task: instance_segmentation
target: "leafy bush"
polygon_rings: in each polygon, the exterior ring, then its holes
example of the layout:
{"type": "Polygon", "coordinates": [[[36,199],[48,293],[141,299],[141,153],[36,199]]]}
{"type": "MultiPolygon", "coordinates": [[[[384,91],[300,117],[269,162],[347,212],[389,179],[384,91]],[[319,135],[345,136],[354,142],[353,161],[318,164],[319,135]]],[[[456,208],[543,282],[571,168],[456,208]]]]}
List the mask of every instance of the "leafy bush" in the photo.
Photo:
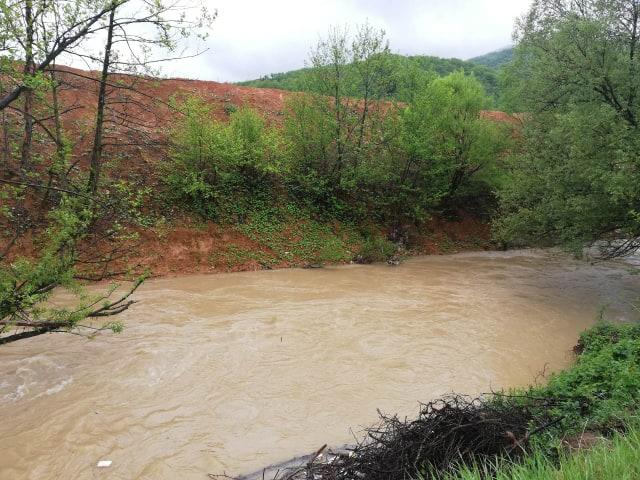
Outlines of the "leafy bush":
{"type": "Polygon", "coordinates": [[[393,243],[381,236],[370,236],[363,244],[356,258],[359,263],[370,263],[386,261],[388,259],[396,253],[396,247],[393,243]]]}
{"type": "Polygon", "coordinates": [[[283,168],[282,157],[283,146],[277,130],[266,127],[261,116],[251,109],[243,108],[231,113],[229,124],[214,119],[208,105],[198,99],[189,99],[182,106],[184,117],[171,134],[173,144],[170,161],[165,170],[164,179],[173,200],[206,218],[240,218],[246,216],[246,211],[254,199],[266,198],[272,195],[273,179],[283,168]]]}
{"type": "Polygon", "coordinates": [[[570,368],[552,376],[547,384],[534,393],[568,400],[557,411],[557,415],[565,417],[568,424],[581,424],[581,428],[597,428],[606,430],[619,427],[631,411],[635,410],[640,399],[640,325],[617,325],[603,322],[582,334],[576,349],[580,353],[575,364],[570,368]]]}
{"type": "Polygon", "coordinates": [[[340,209],[338,205],[339,177],[335,162],[335,146],[333,133],[336,129],[334,117],[330,113],[326,100],[304,95],[295,95],[287,101],[285,113],[284,134],[290,147],[290,155],[291,175],[287,178],[288,190],[295,199],[315,210],[325,212],[334,212],[340,209]]]}
{"type": "Polygon", "coordinates": [[[449,206],[469,188],[478,190],[477,183],[482,181],[490,191],[495,186],[491,173],[501,153],[507,146],[508,136],[503,128],[480,116],[489,101],[480,83],[473,77],[465,76],[463,72],[456,72],[445,77],[436,79],[418,94],[414,102],[403,112],[401,144],[407,159],[403,183],[413,186],[415,203],[430,209],[442,206],[449,206]]]}

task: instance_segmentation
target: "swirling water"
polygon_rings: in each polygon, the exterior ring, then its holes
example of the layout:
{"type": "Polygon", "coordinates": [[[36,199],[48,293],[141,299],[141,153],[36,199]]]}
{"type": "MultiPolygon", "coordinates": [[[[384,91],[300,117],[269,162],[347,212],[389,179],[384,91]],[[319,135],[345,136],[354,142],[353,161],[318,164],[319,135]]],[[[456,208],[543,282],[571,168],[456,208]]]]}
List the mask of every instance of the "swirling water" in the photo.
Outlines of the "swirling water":
{"type": "Polygon", "coordinates": [[[508,386],[518,386],[541,380],[541,375],[568,365],[578,333],[593,323],[602,306],[611,320],[632,320],[640,282],[625,263],[588,264],[555,252],[523,251],[412,258],[396,269],[384,265],[331,267],[319,270],[287,270],[149,280],[135,296],[140,301],[121,317],[127,326],[122,334],[102,334],[91,340],[72,335],[50,334],[0,347],[0,479],[205,479],[207,473],[242,474],[316,449],[326,443],[337,445],[351,442],[362,426],[376,422],[376,410],[410,416],[417,413],[419,403],[450,392],[476,394],[508,386]],[[97,460],[113,460],[110,468],[96,469],[97,460]]]}

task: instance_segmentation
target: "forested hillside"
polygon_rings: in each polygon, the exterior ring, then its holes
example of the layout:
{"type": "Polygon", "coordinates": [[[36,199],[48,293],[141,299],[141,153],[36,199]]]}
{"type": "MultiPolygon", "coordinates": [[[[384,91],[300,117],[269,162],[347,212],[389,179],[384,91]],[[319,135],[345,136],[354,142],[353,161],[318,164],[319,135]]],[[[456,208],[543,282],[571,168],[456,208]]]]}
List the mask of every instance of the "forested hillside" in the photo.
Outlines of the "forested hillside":
{"type": "Polygon", "coordinates": [[[468,61],[480,65],[484,65],[496,69],[501,67],[511,62],[513,58],[514,54],[514,49],[510,47],[502,49],[480,56],[469,59],[468,61]]]}
{"type": "MultiPolygon", "coordinates": [[[[489,96],[497,98],[499,88],[497,70],[478,61],[466,61],[454,58],[447,59],[433,56],[406,56],[395,54],[386,55],[388,83],[386,93],[387,98],[402,101],[410,101],[412,94],[421,83],[426,83],[434,77],[441,77],[462,69],[466,74],[475,76],[480,82],[489,96]]],[[[273,88],[292,91],[310,91],[314,89],[311,80],[313,68],[309,67],[287,72],[269,74],[257,79],[237,83],[241,85],[263,88],[273,88]]],[[[353,89],[348,93],[355,96],[359,93],[353,89]]],[[[351,66],[348,70],[354,70],[351,66]]]]}

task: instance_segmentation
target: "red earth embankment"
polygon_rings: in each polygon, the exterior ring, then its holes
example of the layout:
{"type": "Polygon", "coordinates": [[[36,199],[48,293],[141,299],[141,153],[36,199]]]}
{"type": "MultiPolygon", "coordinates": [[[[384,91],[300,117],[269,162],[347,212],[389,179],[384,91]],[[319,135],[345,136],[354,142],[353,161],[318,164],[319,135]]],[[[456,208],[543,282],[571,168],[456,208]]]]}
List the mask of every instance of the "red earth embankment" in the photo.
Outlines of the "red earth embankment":
{"type": "MultiPolygon", "coordinates": [[[[105,156],[118,159],[118,175],[134,181],[139,186],[158,193],[152,201],[161,203],[158,167],[167,157],[167,133],[180,113],[170,106],[173,101],[195,96],[209,103],[216,118],[224,121],[234,109],[245,105],[258,110],[269,123],[278,125],[282,120],[287,98],[294,94],[283,90],[246,87],[217,82],[181,79],[161,79],[114,75],[110,79],[110,109],[107,115],[105,156]]],[[[301,258],[280,259],[267,245],[249,237],[238,228],[201,222],[178,215],[169,215],[161,225],[141,230],[134,262],[148,266],[157,275],[264,269],[261,258],[272,257],[269,267],[276,268],[303,264],[309,259],[301,258]],[[234,247],[230,254],[229,244],[234,247]]],[[[74,159],[81,164],[85,163],[92,136],[98,88],[97,73],[62,67],[59,77],[61,83],[60,98],[65,115],[64,123],[67,130],[75,133],[74,159]]],[[[481,221],[463,215],[459,221],[432,220],[420,233],[413,232],[411,253],[436,254],[489,247],[489,227],[481,221]]],[[[501,112],[486,111],[482,116],[497,122],[518,126],[522,120],[501,112]]],[[[293,236],[289,241],[293,244],[300,240],[293,236]]]]}

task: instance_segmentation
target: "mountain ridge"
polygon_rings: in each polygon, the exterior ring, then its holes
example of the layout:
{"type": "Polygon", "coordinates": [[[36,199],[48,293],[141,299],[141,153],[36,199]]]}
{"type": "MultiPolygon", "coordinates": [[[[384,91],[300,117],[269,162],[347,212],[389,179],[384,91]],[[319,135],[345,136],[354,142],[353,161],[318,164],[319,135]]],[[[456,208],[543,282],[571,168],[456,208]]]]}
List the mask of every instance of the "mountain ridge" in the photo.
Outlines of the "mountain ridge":
{"type": "MultiPolygon", "coordinates": [[[[473,74],[483,85],[488,95],[497,99],[499,90],[498,73],[499,68],[510,60],[513,52],[512,48],[507,47],[473,59],[465,60],[424,55],[410,55],[390,54],[390,61],[393,80],[392,85],[387,97],[402,101],[408,101],[406,91],[411,90],[408,84],[415,80],[416,72],[427,75],[432,73],[438,76],[444,76],[458,70],[463,70],[468,74],[473,74]]],[[[235,85],[259,88],[269,88],[290,91],[302,91],[309,90],[308,83],[311,73],[311,68],[303,67],[298,69],[264,75],[259,78],[234,83],[235,85]]]]}
{"type": "Polygon", "coordinates": [[[467,61],[474,63],[496,69],[498,69],[507,64],[513,59],[514,49],[513,47],[506,47],[488,53],[483,55],[471,58],[467,61]]]}

